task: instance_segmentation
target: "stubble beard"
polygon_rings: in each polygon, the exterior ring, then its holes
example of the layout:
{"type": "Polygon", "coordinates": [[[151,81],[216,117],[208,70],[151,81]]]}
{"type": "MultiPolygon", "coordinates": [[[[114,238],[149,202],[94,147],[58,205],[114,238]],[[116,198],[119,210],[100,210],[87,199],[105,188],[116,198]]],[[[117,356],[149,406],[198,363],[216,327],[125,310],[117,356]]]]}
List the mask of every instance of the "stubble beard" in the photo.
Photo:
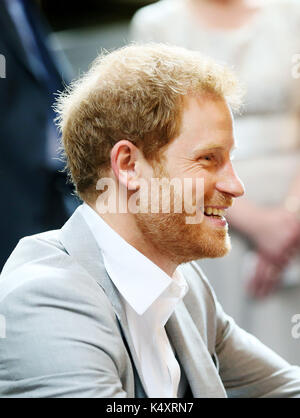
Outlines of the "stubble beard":
{"type": "MultiPolygon", "coordinates": [[[[205,219],[200,223],[196,224],[190,224],[186,223],[186,217],[192,215],[185,212],[183,208],[183,213],[174,213],[174,208],[176,200],[182,197],[174,194],[174,190],[171,188],[171,202],[170,213],[163,213],[160,206],[160,213],[151,213],[151,206],[149,202],[148,213],[139,213],[135,214],[136,224],[146,239],[158,250],[161,255],[168,258],[177,265],[204,258],[215,258],[224,256],[231,250],[230,238],[228,234],[227,228],[216,228],[208,225],[205,219]]],[[[154,170],[154,177],[159,178],[170,178],[169,174],[161,164],[156,164],[154,170]]]]}

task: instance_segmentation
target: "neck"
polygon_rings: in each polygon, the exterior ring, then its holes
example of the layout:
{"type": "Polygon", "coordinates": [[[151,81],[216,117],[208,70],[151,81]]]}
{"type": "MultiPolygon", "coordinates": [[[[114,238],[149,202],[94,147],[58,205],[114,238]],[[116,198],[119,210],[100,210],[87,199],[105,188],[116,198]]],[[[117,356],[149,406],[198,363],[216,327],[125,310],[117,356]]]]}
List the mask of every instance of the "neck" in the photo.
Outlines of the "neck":
{"type": "Polygon", "coordinates": [[[190,0],[190,2],[196,6],[201,4],[214,9],[216,8],[225,9],[247,9],[251,10],[251,9],[259,7],[261,4],[261,0],[190,0]]]}
{"type": "Polygon", "coordinates": [[[213,4],[223,6],[229,6],[241,4],[246,3],[250,3],[250,1],[238,0],[199,0],[200,2],[209,4],[213,4]]]}
{"type": "Polygon", "coordinates": [[[178,265],[172,261],[169,257],[162,255],[160,251],[145,237],[138,227],[133,214],[129,213],[109,213],[101,214],[98,212],[95,204],[90,204],[90,205],[106,223],[126,241],[154,263],[162,270],[171,277],[174,273],[178,265]]]}
{"type": "Polygon", "coordinates": [[[236,29],[241,27],[246,24],[261,10],[263,3],[261,0],[187,0],[191,10],[194,20],[200,24],[200,26],[216,29],[236,29]]]}

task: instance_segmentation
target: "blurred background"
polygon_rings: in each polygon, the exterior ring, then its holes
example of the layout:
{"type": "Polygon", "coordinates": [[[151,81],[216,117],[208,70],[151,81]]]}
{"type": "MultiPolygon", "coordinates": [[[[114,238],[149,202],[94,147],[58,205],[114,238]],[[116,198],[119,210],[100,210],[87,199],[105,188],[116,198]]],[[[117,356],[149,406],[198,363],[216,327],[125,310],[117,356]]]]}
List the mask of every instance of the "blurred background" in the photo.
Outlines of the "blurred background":
{"type": "Polygon", "coordinates": [[[59,53],[65,53],[72,66],[73,70],[75,74],[86,70],[94,58],[95,58],[102,48],[109,50],[122,46],[128,43],[130,21],[135,12],[141,7],[155,2],[157,0],[87,0],[83,2],[75,3],[69,0],[64,1],[54,0],[41,0],[40,5],[52,28],[55,33],[54,36],[53,48],[59,53]]]}

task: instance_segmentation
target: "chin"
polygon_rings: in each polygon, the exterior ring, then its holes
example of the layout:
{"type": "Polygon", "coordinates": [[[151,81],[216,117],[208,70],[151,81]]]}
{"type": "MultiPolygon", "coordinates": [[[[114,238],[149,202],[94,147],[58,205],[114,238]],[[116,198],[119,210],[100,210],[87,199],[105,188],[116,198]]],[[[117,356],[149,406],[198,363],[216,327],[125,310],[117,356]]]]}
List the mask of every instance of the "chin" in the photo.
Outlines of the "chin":
{"type": "Polygon", "coordinates": [[[227,248],[226,246],[221,246],[223,247],[218,247],[214,248],[211,252],[206,255],[205,258],[220,258],[225,256],[229,253],[231,248],[227,248]]]}
{"type": "Polygon", "coordinates": [[[215,236],[207,237],[205,245],[202,246],[202,254],[200,258],[220,258],[226,256],[231,250],[231,241],[229,236],[227,232],[224,234],[225,233],[220,234],[219,233],[217,237],[215,236]]]}

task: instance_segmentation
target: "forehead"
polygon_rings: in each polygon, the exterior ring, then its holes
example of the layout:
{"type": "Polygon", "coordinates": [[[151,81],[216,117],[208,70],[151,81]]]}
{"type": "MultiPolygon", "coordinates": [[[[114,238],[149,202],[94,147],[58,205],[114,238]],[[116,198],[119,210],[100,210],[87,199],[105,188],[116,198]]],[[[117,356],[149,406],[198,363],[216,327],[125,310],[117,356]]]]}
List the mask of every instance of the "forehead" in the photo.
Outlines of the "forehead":
{"type": "Polygon", "coordinates": [[[207,148],[219,148],[230,149],[234,146],[233,133],[233,120],[231,111],[225,100],[208,94],[193,96],[189,96],[184,99],[184,107],[180,134],[170,145],[170,149],[180,152],[189,153],[193,153],[199,150],[207,148]]]}

